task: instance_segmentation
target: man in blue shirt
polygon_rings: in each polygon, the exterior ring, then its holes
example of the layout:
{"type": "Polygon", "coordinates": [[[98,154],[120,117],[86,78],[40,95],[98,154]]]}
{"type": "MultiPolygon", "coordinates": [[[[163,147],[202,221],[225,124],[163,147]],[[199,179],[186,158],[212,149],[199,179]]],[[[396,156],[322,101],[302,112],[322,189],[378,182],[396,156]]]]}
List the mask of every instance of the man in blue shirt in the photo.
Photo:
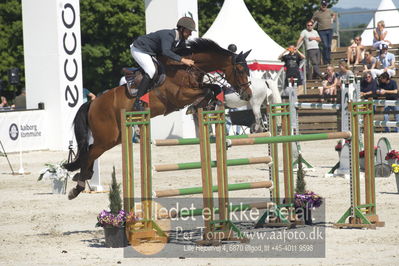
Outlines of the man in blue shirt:
{"type": "Polygon", "coordinates": [[[188,66],[194,65],[194,61],[190,59],[184,58],[176,54],[173,50],[177,47],[185,45],[185,42],[191,34],[195,30],[196,26],[194,20],[189,17],[181,17],[177,23],[177,29],[171,29],[161,30],[138,37],[131,45],[131,53],[135,61],[141,66],[144,71],[143,79],[137,87],[138,89],[134,106],[135,110],[143,110],[143,104],[140,98],[144,95],[151,84],[156,71],[156,69],[151,57],[163,55],[168,57],[173,60],[180,62],[188,66]]]}
{"type": "MultiPolygon", "coordinates": [[[[377,90],[377,94],[385,96],[386,100],[397,100],[398,98],[398,90],[397,83],[393,80],[391,80],[388,73],[386,72],[385,72],[380,75],[379,81],[380,79],[379,89],[377,90]]],[[[389,113],[385,113],[385,112],[390,111],[394,111],[399,112],[399,106],[391,106],[385,105],[384,112],[384,121],[389,121],[389,113]]],[[[395,113],[395,118],[396,122],[399,122],[399,113],[395,113]]],[[[385,126],[385,132],[389,132],[389,128],[385,126]]],[[[394,127],[394,132],[398,132],[398,127],[394,127]]]]}
{"type": "Polygon", "coordinates": [[[382,47],[379,55],[376,57],[377,61],[377,65],[379,65],[379,69],[371,69],[370,71],[373,76],[374,79],[378,76],[385,72],[389,74],[390,77],[395,76],[395,55],[391,53],[388,52],[388,46],[384,44],[380,46],[382,47]]]}

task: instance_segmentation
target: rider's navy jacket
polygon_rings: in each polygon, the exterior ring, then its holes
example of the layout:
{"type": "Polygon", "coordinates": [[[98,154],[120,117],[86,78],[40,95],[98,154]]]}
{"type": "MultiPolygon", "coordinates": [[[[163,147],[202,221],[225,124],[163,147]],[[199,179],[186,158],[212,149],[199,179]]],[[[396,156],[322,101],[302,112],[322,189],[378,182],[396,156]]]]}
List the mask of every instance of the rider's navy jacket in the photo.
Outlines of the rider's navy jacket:
{"type": "Polygon", "coordinates": [[[163,55],[168,57],[176,61],[181,62],[181,56],[177,55],[173,50],[175,50],[177,45],[180,47],[183,45],[185,46],[185,40],[180,41],[177,37],[177,29],[165,30],[161,30],[144,35],[139,37],[133,42],[133,46],[152,56],[158,56],[163,55]]]}

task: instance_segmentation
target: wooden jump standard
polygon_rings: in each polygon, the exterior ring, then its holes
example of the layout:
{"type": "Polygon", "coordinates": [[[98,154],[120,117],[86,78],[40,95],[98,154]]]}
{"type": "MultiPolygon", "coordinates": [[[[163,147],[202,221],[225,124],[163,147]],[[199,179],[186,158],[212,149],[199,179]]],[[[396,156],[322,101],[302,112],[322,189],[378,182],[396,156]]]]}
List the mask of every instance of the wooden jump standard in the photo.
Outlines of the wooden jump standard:
{"type": "Polygon", "coordinates": [[[126,229],[128,240],[131,245],[139,245],[141,241],[156,241],[166,243],[168,240],[166,235],[154,221],[152,211],[152,185],[151,162],[150,117],[150,110],[139,112],[128,112],[121,110],[122,150],[123,187],[124,210],[127,212],[135,212],[134,203],[134,165],[133,156],[132,133],[132,129],[136,124],[140,129],[140,150],[141,196],[141,204],[143,219],[131,224],[127,224],[126,229]]]}

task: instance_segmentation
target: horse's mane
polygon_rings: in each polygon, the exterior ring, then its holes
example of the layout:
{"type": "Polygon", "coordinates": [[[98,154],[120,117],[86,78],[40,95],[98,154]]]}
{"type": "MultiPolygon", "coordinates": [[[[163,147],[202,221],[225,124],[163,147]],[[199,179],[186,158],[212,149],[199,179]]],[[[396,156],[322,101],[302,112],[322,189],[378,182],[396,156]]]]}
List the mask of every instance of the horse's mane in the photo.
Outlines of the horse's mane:
{"type": "Polygon", "coordinates": [[[229,55],[233,55],[234,53],[221,47],[215,42],[209,39],[201,38],[196,38],[187,42],[187,47],[185,48],[180,48],[175,51],[178,54],[182,56],[188,55],[194,53],[210,53],[208,52],[216,53],[229,56],[229,55]]]}

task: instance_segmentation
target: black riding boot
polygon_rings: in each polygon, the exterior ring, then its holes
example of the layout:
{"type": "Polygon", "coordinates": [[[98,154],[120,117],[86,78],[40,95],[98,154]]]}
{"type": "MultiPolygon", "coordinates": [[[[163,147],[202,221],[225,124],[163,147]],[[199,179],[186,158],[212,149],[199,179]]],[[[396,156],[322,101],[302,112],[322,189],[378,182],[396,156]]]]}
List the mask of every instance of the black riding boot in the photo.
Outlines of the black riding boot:
{"type": "Polygon", "coordinates": [[[148,74],[146,73],[144,73],[142,80],[138,86],[137,89],[138,89],[135,102],[134,105],[134,109],[137,111],[142,111],[144,108],[143,103],[144,102],[139,99],[146,93],[150,86],[152,82],[152,81],[148,74]]]}

